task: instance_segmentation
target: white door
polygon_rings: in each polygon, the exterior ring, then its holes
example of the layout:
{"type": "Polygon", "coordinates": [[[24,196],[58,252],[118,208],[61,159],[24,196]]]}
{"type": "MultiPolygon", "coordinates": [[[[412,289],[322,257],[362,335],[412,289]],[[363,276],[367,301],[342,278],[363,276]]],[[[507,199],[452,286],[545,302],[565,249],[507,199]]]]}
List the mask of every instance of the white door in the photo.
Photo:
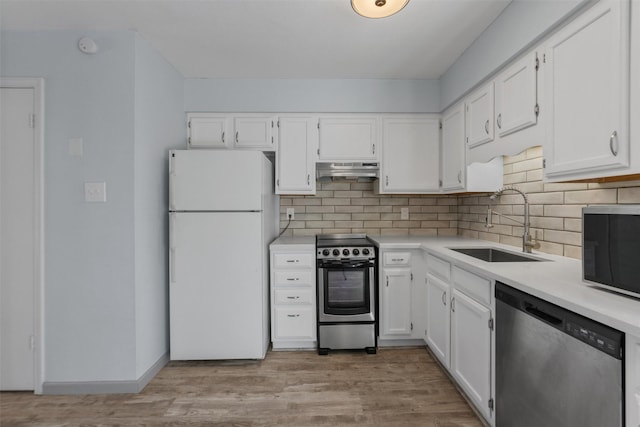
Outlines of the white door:
{"type": "Polygon", "coordinates": [[[537,102],[537,81],[538,59],[537,52],[532,52],[502,72],[496,80],[495,91],[495,107],[497,132],[500,137],[536,124],[538,115],[537,102]]]}
{"type": "Polygon", "coordinates": [[[551,177],[626,167],[629,161],[629,2],[615,0],[603,1],[599,2],[555,34],[547,42],[543,65],[546,69],[544,107],[547,114],[547,134],[544,149],[546,164],[545,175],[551,177]]]}
{"type": "Polygon", "coordinates": [[[494,139],[494,83],[492,82],[479,89],[468,98],[466,102],[466,120],[467,144],[469,148],[489,142],[494,139]]]}
{"type": "Polygon", "coordinates": [[[172,213],[170,217],[170,353],[172,360],[208,359],[263,359],[267,344],[263,340],[264,316],[266,312],[264,305],[267,284],[263,283],[261,231],[261,214],[233,212],[219,213],[196,212],[192,213],[172,213]]]}
{"type": "Polygon", "coordinates": [[[461,189],[465,188],[465,126],[464,103],[459,103],[444,113],[442,120],[442,191],[448,191],[461,189]]]}
{"type": "Polygon", "coordinates": [[[440,158],[439,153],[440,141],[438,120],[427,118],[395,118],[383,120],[383,152],[381,192],[386,193],[435,192],[439,191],[439,176],[440,158]]]}
{"type": "Polygon", "coordinates": [[[314,162],[314,155],[317,145],[318,132],[316,127],[317,121],[312,118],[298,117],[280,117],[279,122],[279,139],[276,160],[276,172],[277,178],[276,193],[281,194],[314,194],[316,189],[314,162]]]}
{"type": "Polygon", "coordinates": [[[427,311],[427,343],[431,350],[445,367],[449,367],[450,330],[449,293],[449,286],[440,280],[429,274],[427,277],[427,302],[428,306],[427,311]]]}
{"type": "Polygon", "coordinates": [[[260,148],[271,151],[275,150],[275,129],[276,117],[236,117],[234,120],[234,127],[235,131],[234,140],[234,146],[240,148],[260,148]]]}
{"type": "Polygon", "coordinates": [[[319,159],[325,161],[346,161],[373,160],[377,159],[376,149],[377,131],[377,119],[368,117],[351,118],[326,118],[320,119],[319,126],[319,159]]]}
{"type": "Polygon", "coordinates": [[[491,317],[490,309],[482,305],[454,288],[451,309],[451,371],[461,386],[487,419],[491,418],[491,411],[489,407],[489,400],[491,396],[491,331],[489,324],[491,317]]]}
{"type": "Polygon", "coordinates": [[[35,109],[34,88],[2,88],[0,99],[1,124],[0,153],[0,347],[0,390],[34,390],[34,342],[35,324],[34,299],[36,287],[36,219],[35,144],[35,133],[32,119],[35,109]]]}
{"type": "Polygon", "coordinates": [[[189,135],[188,139],[189,147],[200,148],[226,148],[230,146],[229,141],[232,139],[230,121],[228,117],[215,115],[210,116],[199,114],[194,114],[189,116],[189,120],[188,124],[189,130],[189,135]]]}
{"type": "Polygon", "coordinates": [[[401,336],[406,338],[411,335],[411,270],[407,268],[393,268],[384,270],[381,299],[382,307],[381,320],[382,326],[380,334],[383,336],[401,336]]]}
{"type": "Polygon", "coordinates": [[[268,162],[262,152],[254,151],[200,150],[175,150],[170,152],[170,210],[181,211],[257,211],[262,209],[262,201],[263,163],[268,162]]]}

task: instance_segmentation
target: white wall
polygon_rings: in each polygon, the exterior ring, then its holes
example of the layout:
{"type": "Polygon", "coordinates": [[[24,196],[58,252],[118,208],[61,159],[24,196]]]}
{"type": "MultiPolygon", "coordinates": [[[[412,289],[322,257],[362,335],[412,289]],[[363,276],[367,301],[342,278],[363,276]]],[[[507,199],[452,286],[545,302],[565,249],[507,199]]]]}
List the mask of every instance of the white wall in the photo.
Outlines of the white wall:
{"type": "MultiPolygon", "coordinates": [[[[167,223],[166,176],[168,147],[184,145],[183,78],[133,32],[49,31],[45,32],[2,32],[0,39],[0,74],[4,76],[45,77],[45,87],[45,323],[44,374],[45,388],[80,382],[103,384],[121,381],[131,386],[168,351],[167,274],[167,223]],[[103,180],[107,185],[107,203],[84,203],[83,183],[103,180]],[[77,40],[83,36],[93,37],[99,47],[98,53],[86,56],[77,49],[77,40]],[[68,150],[69,138],[83,138],[84,152],[82,157],[69,156],[68,150]]],[[[73,392],[73,388],[63,388],[63,392],[73,392]]]]}
{"type": "Polygon", "coordinates": [[[168,351],[168,270],[167,266],[168,242],[168,192],[168,149],[173,148],[184,148],[185,129],[183,99],[183,77],[140,37],[135,37],[135,144],[134,151],[135,197],[135,275],[136,359],[136,377],[141,376],[168,351]]]}
{"type": "Polygon", "coordinates": [[[548,31],[585,4],[589,0],[514,0],[503,12],[459,58],[440,79],[441,98],[440,109],[445,109],[481,81],[511,60],[541,37],[545,35],[548,31]]]}
{"type": "Polygon", "coordinates": [[[211,112],[388,112],[431,113],[440,111],[440,92],[438,80],[388,80],[360,79],[356,80],[318,79],[187,79],[185,83],[185,107],[188,112],[206,111],[211,112]]]}

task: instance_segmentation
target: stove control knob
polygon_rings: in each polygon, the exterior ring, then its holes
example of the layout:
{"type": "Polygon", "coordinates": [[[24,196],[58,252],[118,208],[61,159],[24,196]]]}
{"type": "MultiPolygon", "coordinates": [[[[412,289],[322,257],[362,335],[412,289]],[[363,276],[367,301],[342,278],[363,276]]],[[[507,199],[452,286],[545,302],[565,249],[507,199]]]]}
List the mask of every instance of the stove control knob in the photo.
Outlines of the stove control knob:
{"type": "Polygon", "coordinates": [[[357,248],[352,250],[354,251],[352,252],[354,256],[358,256],[360,252],[357,248]]]}
{"type": "Polygon", "coordinates": [[[362,251],[363,255],[369,255],[370,252],[368,248],[364,248],[362,251]]]}
{"type": "Polygon", "coordinates": [[[329,249],[325,249],[322,251],[322,255],[324,256],[328,256],[330,254],[330,250],[329,249]]]}
{"type": "Polygon", "coordinates": [[[344,249],[342,252],[342,253],[344,256],[348,256],[349,255],[349,251],[348,249],[344,249]]]}
{"type": "Polygon", "coordinates": [[[338,256],[340,253],[341,252],[337,249],[334,249],[332,253],[333,253],[334,256],[338,256]]]}

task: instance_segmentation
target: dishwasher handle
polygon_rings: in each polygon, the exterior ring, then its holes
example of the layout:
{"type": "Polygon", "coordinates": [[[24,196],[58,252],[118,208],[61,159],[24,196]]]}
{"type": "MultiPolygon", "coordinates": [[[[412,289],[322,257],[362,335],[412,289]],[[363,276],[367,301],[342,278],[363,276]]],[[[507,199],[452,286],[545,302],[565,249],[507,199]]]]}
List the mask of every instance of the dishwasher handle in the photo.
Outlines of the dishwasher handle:
{"type": "Polygon", "coordinates": [[[527,313],[531,314],[531,315],[540,319],[556,327],[562,325],[563,320],[540,309],[534,305],[528,302],[524,302],[524,307],[527,313]]]}

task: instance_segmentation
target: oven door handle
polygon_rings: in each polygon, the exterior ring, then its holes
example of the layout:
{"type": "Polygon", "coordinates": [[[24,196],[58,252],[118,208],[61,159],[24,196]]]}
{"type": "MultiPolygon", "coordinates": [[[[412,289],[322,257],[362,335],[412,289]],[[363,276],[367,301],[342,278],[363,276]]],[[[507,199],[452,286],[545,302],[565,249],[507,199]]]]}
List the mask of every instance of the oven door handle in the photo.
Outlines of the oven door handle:
{"type": "Polygon", "coordinates": [[[367,261],[362,261],[356,262],[350,261],[348,262],[333,262],[323,263],[319,264],[319,268],[332,269],[358,268],[366,268],[374,266],[373,262],[367,261]]]}

